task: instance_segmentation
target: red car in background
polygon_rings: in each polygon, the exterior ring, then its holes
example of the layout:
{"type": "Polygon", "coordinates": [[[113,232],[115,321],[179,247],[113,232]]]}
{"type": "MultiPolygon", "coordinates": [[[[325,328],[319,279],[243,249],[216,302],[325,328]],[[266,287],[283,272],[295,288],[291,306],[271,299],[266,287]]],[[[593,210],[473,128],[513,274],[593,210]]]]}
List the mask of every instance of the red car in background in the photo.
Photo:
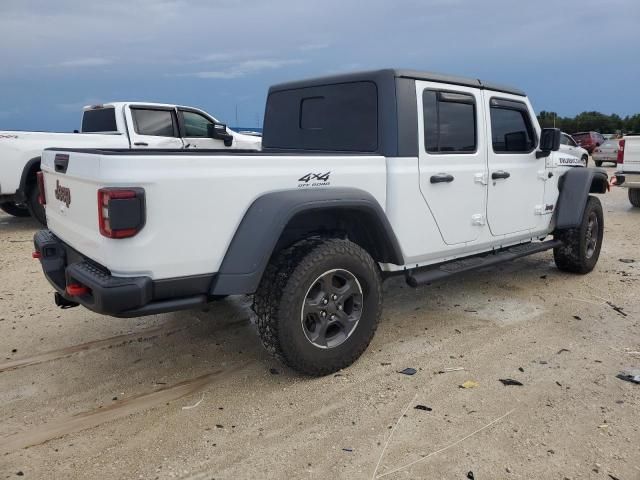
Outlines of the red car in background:
{"type": "Polygon", "coordinates": [[[592,131],[587,132],[578,132],[573,134],[572,136],[579,146],[587,150],[591,155],[595,148],[603,144],[606,140],[602,134],[592,131]]]}

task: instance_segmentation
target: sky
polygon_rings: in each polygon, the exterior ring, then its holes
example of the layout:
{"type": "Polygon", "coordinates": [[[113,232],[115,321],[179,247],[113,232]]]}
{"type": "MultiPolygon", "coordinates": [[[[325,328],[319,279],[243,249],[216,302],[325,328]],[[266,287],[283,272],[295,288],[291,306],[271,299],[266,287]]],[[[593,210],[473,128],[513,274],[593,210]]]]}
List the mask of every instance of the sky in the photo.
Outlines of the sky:
{"type": "Polygon", "coordinates": [[[591,110],[624,115],[640,113],[640,1],[634,0],[269,0],[55,0],[0,0],[0,129],[71,131],[79,126],[82,106],[110,101],[151,101],[200,107],[231,126],[261,127],[268,87],[274,83],[336,73],[387,67],[416,69],[472,77],[514,86],[526,91],[536,110],[555,111],[564,117],[591,110]]]}

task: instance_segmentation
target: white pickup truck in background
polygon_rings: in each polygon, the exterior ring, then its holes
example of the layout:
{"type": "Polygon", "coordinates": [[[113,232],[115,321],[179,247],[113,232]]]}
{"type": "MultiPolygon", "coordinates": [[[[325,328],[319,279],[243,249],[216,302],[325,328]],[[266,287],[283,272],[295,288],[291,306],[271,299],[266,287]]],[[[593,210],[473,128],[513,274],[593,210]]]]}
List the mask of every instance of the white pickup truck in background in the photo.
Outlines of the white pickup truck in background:
{"type": "Polygon", "coordinates": [[[46,223],[44,209],[38,202],[37,173],[40,169],[40,158],[42,150],[53,147],[66,148],[152,149],[186,149],[261,150],[261,138],[251,135],[243,135],[231,130],[207,113],[196,108],[166,104],[131,102],[115,102],[98,105],[88,106],[83,109],[81,132],[67,133],[11,131],[0,131],[0,209],[14,216],[33,216],[42,224],[46,223]]]}
{"type": "Polygon", "coordinates": [[[615,184],[628,189],[629,202],[635,207],[640,207],[640,135],[628,135],[623,137],[619,142],[619,147],[617,156],[618,170],[614,173],[615,184]]]}

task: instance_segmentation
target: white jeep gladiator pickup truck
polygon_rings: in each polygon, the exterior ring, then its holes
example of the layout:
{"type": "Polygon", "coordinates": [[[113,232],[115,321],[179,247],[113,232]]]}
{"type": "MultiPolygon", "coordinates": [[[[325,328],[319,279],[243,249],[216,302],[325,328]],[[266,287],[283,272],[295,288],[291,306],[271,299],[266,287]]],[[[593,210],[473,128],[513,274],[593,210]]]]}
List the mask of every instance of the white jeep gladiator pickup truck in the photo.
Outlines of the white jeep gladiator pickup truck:
{"type": "Polygon", "coordinates": [[[628,189],[628,197],[631,204],[635,207],[640,207],[640,135],[629,135],[623,137],[619,142],[617,158],[618,168],[614,175],[614,183],[618,186],[628,189]]]}
{"type": "Polygon", "coordinates": [[[32,215],[44,225],[45,221],[44,209],[38,202],[36,174],[40,169],[41,151],[49,147],[65,147],[120,148],[143,149],[158,148],[173,149],[196,148],[219,148],[259,150],[261,142],[259,137],[239,134],[227,129],[213,117],[199,109],[175,105],[131,102],[116,102],[84,107],[80,133],[27,132],[19,131],[0,131],[0,209],[14,216],[25,216],[32,215]]]}
{"type": "Polygon", "coordinates": [[[388,69],[300,81],[272,86],[267,97],[262,152],[236,153],[221,151],[131,151],[112,149],[49,149],[43,153],[43,194],[49,228],[34,235],[35,255],[55,290],[55,303],[64,307],[81,304],[94,311],[118,317],[132,317],[197,307],[228,294],[253,294],[259,334],[266,348],[292,368],[311,375],[325,375],[352,364],[366,349],[376,329],[382,309],[381,279],[400,274],[414,287],[457,273],[488,266],[552,248],[558,268],[577,273],[591,272],[597,262],[603,238],[603,213],[600,201],[589,193],[605,193],[609,182],[603,170],[587,168],[558,153],[561,135],[559,129],[540,129],[529,101],[522,91],[476,80],[420,72],[388,69]]]}

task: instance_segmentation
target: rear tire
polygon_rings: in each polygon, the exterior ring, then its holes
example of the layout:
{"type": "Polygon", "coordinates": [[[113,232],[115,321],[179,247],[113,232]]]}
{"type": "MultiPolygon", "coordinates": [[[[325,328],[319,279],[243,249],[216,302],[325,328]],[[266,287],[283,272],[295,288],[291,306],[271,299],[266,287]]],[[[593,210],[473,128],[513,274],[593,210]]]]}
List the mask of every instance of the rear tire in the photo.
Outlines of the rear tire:
{"type": "Polygon", "coordinates": [[[17,204],[14,202],[5,202],[0,204],[0,209],[6,213],[15,217],[26,217],[30,216],[28,208],[23,204],[17,204]]]}
{"type": "Polygon", "coordinates": [[[580,274],[585,274],[593,270],[598,260],[602,243],[604,227],[604,222],[602,206],[598,198],[590,195],[584,210],[582,222],[578,227],[564,230],[556,231],[554,237],[562,241],[564,245],[554,248],[554,258],[556,265],[560,270],[580,274]]]}
{"type": "Polygon", "coordinates": [[[595,161],[596,168],[597,167],[601,167],[603,163],[602,161],[595,161]]]}
{"type": "Polygon", "coordinates": [[[381,279],[377,264],[365,250],[348,240],[311,238],[299,242],[277,254],[268,265],[254,298],[253,308],[257,316],[257,324],[262,343],[268,351],[291,368],[307,375],[318,376],[330,374],[348,366],[355,362],[368,346],[376,330],[381,313],[382,301],[381,279]]]}
{"type": "Polygon", "coordinates": [[[628,191],[628,197],[631,204],[635,207],[640,207],[640,188],[629,188],[628,191]]]}
{"type": "Polygon", "coordinates": [[[26,204],[29,212],[39,223],[46,227],[47,225],[46,218],[45,207],[39,203],[39,193],[37,185],[33,184],[28,187],[27,194],[27,200],[26,204]]]}

